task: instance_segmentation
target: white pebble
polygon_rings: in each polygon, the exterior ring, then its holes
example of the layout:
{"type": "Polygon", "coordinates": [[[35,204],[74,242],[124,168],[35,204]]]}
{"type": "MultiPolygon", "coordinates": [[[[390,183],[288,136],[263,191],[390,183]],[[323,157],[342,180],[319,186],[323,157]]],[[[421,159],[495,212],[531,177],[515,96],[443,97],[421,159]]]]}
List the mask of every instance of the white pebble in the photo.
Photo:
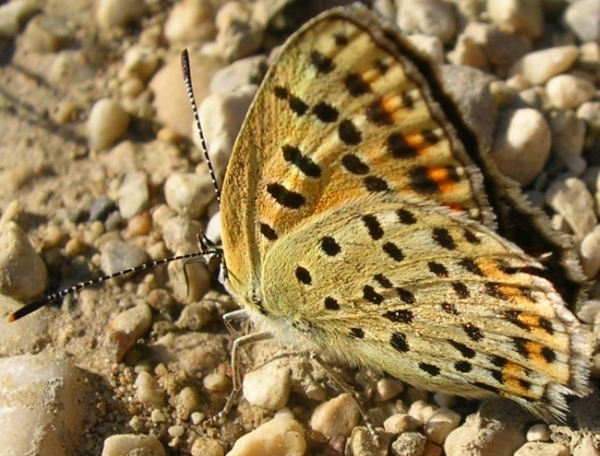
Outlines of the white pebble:
{"type": "Polygon", "coordinates": [[[129,116],[117,101],[109,98],[105,98],[96,101],[91,110],[87,124],[88,136],[88,144],[91,150],[96,151],[100,151],[108,148],[124,135],[128,128],[130,120],[129,116]]]}
{"type": "Polygon", "coordinates": [[[600,132],[600,102],[596,101],[589,101],[580,105],[577,111],[577,117],[583,120],[588,128],[592,131],[596,133],[600,132]]]}
{"type": "Polygon", "coordinates": [[[534,441],[546,441],[550,440],[551,432],[547,424],[539,423],[541,424],[536,424],[530,427],[527,432],[526,437],[527,441],[531,442],[534,441]]]}
{"type": "Polygon", "coordinates": [[[594,324],[597,317],[600,313],[600,300],[596,299],[591,299],[583,302],[577,311],[577,315],[578,319],[587,324],[594,324]]]}
{"type": "Polygon", "coordinates": [[[570,45],[568,46],[556,47],[533,52],[526,55],[514,63],[510,71],[510,76],[521,75],[533,85],[539,84],[543,84],[552,77],[565,71],[570,68],[577,58],[579,54],[579,50],[576,46],[570,45]]]}
{"type": "Polygon", "coordinates": [[[150,407],[161,407],[164,405],[165,401],[164,393],[159,386],[155,378],[148,372],[143,371],[138,374],[134,384],[136,391],[136,398],[143,404],[150,407]]]}
{"type": "Polygon", "coordinates": [[[200,174],[192,173],[181,174],[177,173],[171,175],[165,183],[164,188],[165,197],[169,207],[190,219],[195,219],[201,216],[209,203],[215,196],[214,188],[209,173],[200,174]]]}
{"type": "Polygon", "coordinates": [[[155,423],[160,423],[168,421],[164,413],[159,409],[154,409],[151,413],[151,420],[155,423]]]}
{"type": "Polygon", "coordinates": [[[597,17],[600,17],[600,3],[596,0],[578,0],[569,4],[564,13],[563,18],[565,25],[578,37],[581,42],[600,42],[600,22],[597,17]]]}
{"type": "Polygon", "coordinates": [[[101,456],[121,456],[137,454],[147,456],[166,456],[164,448],[160,442],[156,437],[146,435],[123,434],[111,436],[105,439],[102,454],[101,456]]]}
{"type": "Polygon", "coordinates": [[[549,124],[552,136],[552,150],[555,155],[563,159],[571,155],[582,155],[586,130],[584,121],[578,118],[573,111],[560,110],[552,112],[549,117],[549,124]]]}
{"type": "Polygon", "coordinates": [[[125,27],[133,23],[140,22],[146,11],[145,1],[141,0],[98,0],[96,10],[96,20],[99,25],[104,28],[121,27],[125,27]]]}
{"type": "Polygon", "coordinates": [[[327,438],[335,436],[349,436],[353,428],[357,426],[360,418],[360,413],[357,405],[353,398],[349,395],[344,393],[335,398],[321,404],[315,409],[311,417],[310,425],[313,430],[322,434],[327,438]]]}
{"type": "Polygon", "coordinates": [[[436,404],[441,407],[445,407],[450,408],[454,406],[457,402],[457,400],[455,396],[444,393],[438,392],[433,395],[433,399],[436,404]]]}
{"type": "Polygon", "coordinates": [[[551,132],[548,124],[541,113],[533,109],[525,108],[526,109],[507,110],[500,113],[491,153],[500,171],[515,180],[523,186],[529,185],[542,170],[549,156],[551,145],[551,132]]]}
{"type": "Polygon", "coordinates": [[[263,29],[261,25],[253,20],[252,12],[249,6],[244,3],[235,1],[228,1],[219,10],[216,15],[215,22],[218,30],[216,38],[216,46],[218,53],[228,61],[233,61],[254,54],[258,49],[262,41],[263,35],[263,29]]]}
{"type": "Polygon", "coordinates": [[[568,178],[565,180],[560,180],[551,185],[547,191],[545,197],[546,203],[555,210],[558,214],[562,215],[577,236],[583,238],[594,229],[597,223],[597,219],[594,209],[595,203],[584,182],[576,178],[568,178]]]}
{"type": "Polygon", "coordinates": [[[238,439],[234,446],[228,454],[228,456],[254,456],[258,455],[281,456],[303,456],[306,450],[306,442],[303,428],[298,422],[291,418],[283,416],[278,416],[238,439]]]}
{"type": "Polygon", "coordinates": [[[455,429],[456,429],[461,420],[461,416],[455,412],[445,407],[441,407],[433,413],[424,425],[424,432],[429,441],[439,445],[443,444],[449,434],[455,429]]]}
{"type": "Polygon", "coordinates": [[[18,300],[28,300],[42,294],[47,286],[48,278],[46,267],[43,261],[33,248],[25,232],[13,220],[0,225],[0,293],[18,300]]]}
{"type": "Polygon", "coordinates": [[[250,404],[264,408],[273,411],[277,411],[286,405],[289,397],[291,385],[290,382],[290,371],[288,365],[276,361],[272,361],[246,374],[243,380],[243,393],[244,397],[250,404]]]}
{"type": "Polygon", "coordinates": [[[119,212],[124,219],[130,219],[134,216],[139,214],[144,210],[149,200],[149,192],[147,182],[147,177],[145,173],[141,171],[136,172],[132,171],[125,175],[118,191],[118,200],[119,212]]]}
{"type": "Polygon", "coordinates": [[[594,96],[596,89],[594,85],[587,80],[570,75],[565,74],[552,77],[546,84],[546,91],[549,99],[554,107],[558,109],[575,109],[583,103],[590,100],[594,96]]]}
{"type": "Polygon", "coordinates": [[[443,44],[438,36],[430,36],[423,34],[413,34],[407,36],[407,39],[421,52],[428,57],[431,62],[436,65],[440,65],[444,64],[444,51],[443,44]]]}
{"type": "Polygon", "coordinates": [[[182,436],[183,435],[185,430],[183,426],[179,425],[173,425],[175,426],[170,426],[167,431],[169,435],[173,438],[177,438],[182,436]]]}
{"type": "Polygon", "coordinates": [[[159,66],[159,59],[154,49],[138,45],[134,45],[128,49],[123,57],[123,65],[119,71],[119,80],[124,81],[134,79],[144,83],[150,80],[157,70],[159,66]]]}

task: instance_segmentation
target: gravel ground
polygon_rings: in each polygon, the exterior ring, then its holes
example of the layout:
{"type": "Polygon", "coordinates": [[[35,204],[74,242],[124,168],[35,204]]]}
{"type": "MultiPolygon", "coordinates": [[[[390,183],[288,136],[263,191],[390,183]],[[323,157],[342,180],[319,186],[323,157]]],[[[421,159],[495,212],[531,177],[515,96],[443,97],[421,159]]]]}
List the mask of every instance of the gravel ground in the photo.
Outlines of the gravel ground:
{"type": "MultiPolygon", "coordinates": [[[[341,2],[260,1],[251,4],[213,0],[97,0],[47,1],[17,0],[0,5],[0,315],[7,315],[35,296],[150,260],[196,251],[196,236],[204,231],[211,237],[219,233],[218,209],[192,126],[192,116],[178,68],[181,48],[189,47],[195,91],[208,144],[218,175],[222,175],[243,117],[272,58],[270,52],[306,19],[341,2]]],[[[237,307],[214,278],[214,270],[198,262],[187,266],[188,283],[180,262],[90,288],[12,324],[0,320],[0,433],[5,437],[2,454],[203,455],[309,454],[480,455],[600,455],[600,406],[597,394],[574,402],[567,426],[547,426],[508,401],[479,402],[424,392],[372,373],[339,367],[338,374],[361,393],[372,422],[381,428],[382,449],[373,448],[354,402],[340,390],[321,367],[300,354],[287,352],[266,341],[247,350],[243,395],[225,422],[207,422],[224,404],[231,387],[230,337],[220,317],[237,307]]],[[[600,268],[600,92],[600,4],[597,0],[563,1],[475,0],[375,1],[374,9],[398,25],[433,62],[469,66],[444,68],[444,74],[471,109],[483,144],[489,146],[500,169],[521,184],[532,203],[547,210],[553,227],[573,237],[587,277],[594,280],[600,268]]],[[[594,286],[590,298],[574,311],[588,330],[600,333],[600,291],[594,286]]],[[[600,373],[596,355],[592,375],[600,373]]]]}

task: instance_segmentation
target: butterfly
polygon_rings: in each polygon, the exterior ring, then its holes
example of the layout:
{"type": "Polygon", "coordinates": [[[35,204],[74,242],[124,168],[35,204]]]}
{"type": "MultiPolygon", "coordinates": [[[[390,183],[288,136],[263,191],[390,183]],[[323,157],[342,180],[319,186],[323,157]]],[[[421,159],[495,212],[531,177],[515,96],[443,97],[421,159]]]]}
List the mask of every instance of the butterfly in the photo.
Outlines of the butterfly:
{"type": "Polygon", "coordinates": [[[223,183],[220,208],[222,246],[220,252],[226,274],[225,286],[257,329],[293,348],[355,366],[366,366],[426,390],[434,390],[469,398],[505,397],[513,400],[544,420],[565,419],[566,395],[586,395],[590,363],[590,343],[568,306],[579,301],[586,287],[569,242],[550,231],[543,215],[527,205],[513,183],[499,174],[490,158],[479,151],[476,137],[462,122],[460,113],[442,90],[432,67],[395,29],[358,4],[329,10],[306,24],[287,41],[266,76],[241,128],[223,183]]]}

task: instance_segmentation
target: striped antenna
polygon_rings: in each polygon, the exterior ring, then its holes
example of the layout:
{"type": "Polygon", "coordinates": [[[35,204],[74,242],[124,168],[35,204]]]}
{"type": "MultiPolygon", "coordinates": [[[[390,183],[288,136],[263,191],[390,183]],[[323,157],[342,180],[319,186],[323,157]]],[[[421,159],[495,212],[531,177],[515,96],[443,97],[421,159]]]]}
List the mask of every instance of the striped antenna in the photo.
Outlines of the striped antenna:
{"type": "Polygon", "coordinates": [[[185,87],[192,109],[194,119],[201,143],[202,148],[202,152],[207,163],[211,179],[216,195],[217,202],[220,204],[221,200],[220,190],[217,181],[213,166],[209,156],[200,122],[198,109],[193,90],[190,68],[189,54],[186,48],[181,52],[181,68],[185,87]]]}

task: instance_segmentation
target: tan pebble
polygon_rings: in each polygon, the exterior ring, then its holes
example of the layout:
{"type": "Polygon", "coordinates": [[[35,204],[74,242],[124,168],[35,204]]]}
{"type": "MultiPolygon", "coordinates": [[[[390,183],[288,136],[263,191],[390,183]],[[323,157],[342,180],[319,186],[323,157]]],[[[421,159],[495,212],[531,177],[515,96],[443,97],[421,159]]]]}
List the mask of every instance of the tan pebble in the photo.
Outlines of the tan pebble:
{"type": "Polygon", "coordinates": [[[0,226],[0,293],[19,300],[27,300],[38,296],[45,290],[48,280],[48,275],[45,264],[33,247],[27,235],[15,222],[10,221],[0,226]]]}
{"type": "Polygon", "coordinates": [[[83,248],[83,244],[79,237],[74,237],[69,240],[65,245],[64,250],[67,257],[72,258],[82,253],[83,248]]]}
{"type": "Polygon", "coordinates": [[[231,383],[230,379],[224,375],[219,373],[212,373],[205,376],[203,380],[203,385],[210,393],[221,392],[225,391],[230,388],[231,383]]]}
{"type": "Polygon", "coordinates": [[[400,434],[412,430],[416,429],[421,423],[420,421],[416,421],[414,418],[407,414],[403,413],[399,413],[391,416],[387,418],[384,422],[383,426],[386,432],[394,434],[400,434]]]}
{"type": "Polygon", "coordinates": [[[148,372],[143,371],[138,374],[134,384],[136,391],[136,398],[143,404],[149,407],[161,407],[164,405],[165,401],[164,393],[159,386],[155,378],[148,372]]]}
{"type": "Polygon", "coordinates": [[[166,422],[167,419],[163,412],[159,409],[154,409],[151,413],[151,420],[156,423],[166,422]]]}
{"type": "Polygon", "coordinates": [[[542,34],[544,27],[544,16],[541,3],[536,1],[508,0],[487,0],[487,12],[491,21],[502,29],[525,36],[531,39],[535,38],[542,34]]]}
{"type": "Polygon", "coordinates": [[[143,86],[155,73],[159,66],[159,59],[155,50],[151,48],[138,45],[134,45],[127,50],[123,58],[123,65],[119,72],[119,78],[123,81],[130,79],[136,79],[142,82],[143,86]]]}
{"type": "Polygon", "coordinates": [[[424,456],[425,447],[427,440],[425,436],[417,432],[405,432],[398,437],[392,444],[391,449],[391,454],[394,456],[424,456]]]}
{"type": "Polygon", "coordinates": [[[161,204],[155,208],[152,212],[152,223],[158,228],[162,228],[165,223],[169,220],[175,217],[177,213],[165,204],[161,204]]]}
{"type": "Polygon", "coordinates": [[[129,454],[142,454],[145,456],[166,456],[164,448],[158,439],[154,436],[125,434],[115,435],[109,437],[104,440],[103,448],[101,456],[121,456],[129,454]]]}
{"type": "Polygon", "coordinates": [[[176,43],[200,43],[214,38],[216,34],[216,28],[214,24],[215,8],[210,0],[184,0],[175,4],[171,10],[167,19],[164,25],[164,36],[171,44],[176,43]]]}
{"type": "Polygon", "coordinates": [[[590,233],[586,235],[579,246],[581,263],[585,274],[589,279],[593,279],[597,275],[600,268],[600,226],[596,226],[590,233]]]}
{"type": "Polygon", "coordinates": [[[137,78],[133,77],[127,79],[123,81],[120,87],[120,93],[122,97],[127,97],[134,98],[141,94],[145,89],[144,82],[137,78]]]}
{"type": "Polygon", "coordinates": [[[199,396],[195,389],[189,386],[182,389],[179,393],[176,398],[176,407],[178,414],[179,419],[184,420],[188,420],[191,414],[199,410],[201,406],[199,396]]]}
{"type": "Polygon", "coordinates": [[[589,324],[593,324],[597,317],[600,313],[600,300],[596,299],[591,299],[583,302],[577,311],[577,315],[578,319],[585,323],[589,324]]]}
{"type": "Polygon", "coordinates": [[[452,408],[457,402],[457,400],[455,396],[444,393],[438,393],[440,392],[433,394],[433,399],[436,404],[441,407],[443,407],[452,408]]]}
{"type": "Polygon", "coordinates": [[[108,148],[121,138],[128,128],[130,120],[129,116],[116,100],[108,98],[97,100],[91,110],[87,124],[88,138],[88,144],[91,150],[96,151],[100,151],[108,148]]]}
{"type": "Polygon", "coordinates": [[[167,431],[169,435],[173,438],[177,438],[183,436],[183,435],[185,431],[184,427],[180,425],[173,425],[175,426],[170,426],[167,431]]]}
{"type": "Polygon", "coordinates": [[[258,455],[281,456],[304,456],[306,449],[306,442],[304,434],[304,430],[298,422],[291,418],[280,416],[260,426],[251,432],[239,438],[227,456],[254,456],[258,455]]]}
{"type": "Polygon", "coordinates": [[[22,165],[19,165],[8,169],[2,173],[2,180],[13,190],[17,190],[23,186],[32,179],[35,175],[35,171],[33,166],[26,164],[22,165]]]}
{"type": "Polygon", "coordinates": [[[53,224],[49,224],[42,240],[43,247],[46,249],[52,248],[58,246],[62,242],[63,238],[63,234],[59,226],[53,224]]]}
{"type": "Polygon", "coordinates": [[[212,181],[208,173],[202,174],[189,173],[187,174],[173,174],[166,180],[164,188],[165,198],[169,207],[181,214],[191,219],[199,218],[204,212],[209,202],[213,199],[215,195],[212,181]]]}
{"type": "Polygon", "coordinates": [[[200,436],[202,437],[197,438],[194,442],[191,449],[191,456],[224,456],[225,451],[222,445],[218,440],[200,436]]]}
{"type": "Polygon", "coordinates": [[[559,180],[553,183],[546,192],[545,199],[546,203],[565,219],[576,235],[582,238],[592,231],[597,223],[597,219],[594,208],[595,202],[588,190],[586,184],[582,181],[576,178],[568,178],[564,180],[559,180]]]}
{"type": "Polygon", "coordinates": [[[99,25],[104,28],[119,27],[125,27],[141,20],[146,12],[146,6],[144,0],[99,0],[96,5],[96,20],[99,25]]]}
{"type": "Polygon", "coordinates": [[[324,403],[319,405],[314,411],[310,420],[310,425],[313,430],[322,434],[328,438],[339,435],[349,437],[353,428],[357,426],[360,418],[360,414],[357,404],[351,396],[347,394],[341,394],[341,395],[324,403]]]}
{"type": "Polygon", "coordinates": [[[167,126],[162,128],[158,131],[156,136],[158,140],[164,141],[175,145],[181,143],[182,139],[181,135],[177,131],[167,126]]]}
{"type": "Polygon", "coordinates": [[[386,401],[400,394],[404,391],[404,384],[398,380],[385,378],[381,379],[377,382],[374,398],[375,401],[379,401],[381,402],[386,401]]]}

